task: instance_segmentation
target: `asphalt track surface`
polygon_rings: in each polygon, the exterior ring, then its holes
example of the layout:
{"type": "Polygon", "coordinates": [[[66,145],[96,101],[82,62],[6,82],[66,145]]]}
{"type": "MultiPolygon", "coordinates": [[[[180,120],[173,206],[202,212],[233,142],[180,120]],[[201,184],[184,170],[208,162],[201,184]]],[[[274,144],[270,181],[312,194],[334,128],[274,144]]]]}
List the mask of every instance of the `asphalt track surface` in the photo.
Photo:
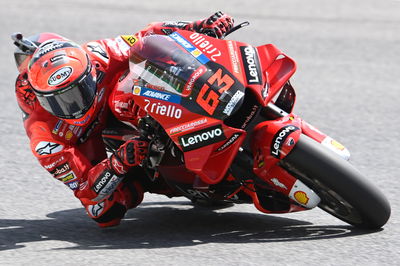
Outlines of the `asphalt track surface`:
{"type": "Polygon", "coordinates": [[[332,1],[328,0],[246,1],[197,1],[134,1],[122,0],[110,5],[108,0],[89,1],[1,0],[0,5],[0,82],[1,86],[0,123],[0,265],[396,265],[400,265],[399,186],[400,122],[399,118],[400,50],[400,1],[390,0],[375,1],[369,0],[332,1]],[[12,57],[13,47],[9,35],[17,31],[29,35],[45,31],[55,32],[80,42],[136,32],[152,21],[177,20],[192,20],[208,16],[219,9],[233,15],[237,22],[249,20],[252,25],[231,35],[230,39],[249,42],[254,45],[273,43],[298,62],[298,70],[292,81],[297,90],[298,97],[295,112],[311,123],[346,145],[352,154],[352,163],[383,191],[391,203],[393,216],[380,232],[369,232],[356,230],[318,209],[300,213],[280,215],[265,215],[256,211],[252,205],[240,205],[222,210],[195,208],[184,199],[174,199],[148,194],[140,207],[130,211],[119,227],[104,230],[98,228],[86,215],[78,202],[66,187],[52,179],[39,165],[29,150],[28,141],[22,126],[21,116],[14,97],[14,79],[17,73],[12,57]]]}

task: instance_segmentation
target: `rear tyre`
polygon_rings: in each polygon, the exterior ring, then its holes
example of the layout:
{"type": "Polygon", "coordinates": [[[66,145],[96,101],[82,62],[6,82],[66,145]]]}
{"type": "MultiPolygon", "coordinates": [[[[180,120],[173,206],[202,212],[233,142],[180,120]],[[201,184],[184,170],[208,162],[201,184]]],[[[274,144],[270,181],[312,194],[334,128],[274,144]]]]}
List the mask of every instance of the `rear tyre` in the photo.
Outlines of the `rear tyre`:
{"type": "Polygon", "coordinates": [[[362,228],[375,229],[381,228],[389,219],[391,211],[390,204],[386,198],[373,184],[369,183],[361,173],[349,163],[317,142],[302,134],[294,149],[282,160],[283,167],[315,191],[322,200],[318,206],[322,209],[338,218],[354,226],[362,228]]]}

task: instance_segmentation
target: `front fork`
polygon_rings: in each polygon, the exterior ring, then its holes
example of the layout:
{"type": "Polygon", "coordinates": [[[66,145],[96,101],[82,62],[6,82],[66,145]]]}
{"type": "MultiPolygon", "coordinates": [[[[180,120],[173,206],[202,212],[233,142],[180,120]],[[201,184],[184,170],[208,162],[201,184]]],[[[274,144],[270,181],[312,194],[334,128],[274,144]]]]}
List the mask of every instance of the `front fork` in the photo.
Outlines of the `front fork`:
{"type": "MultiPolygon", "coordinates": [[[[294,148],[301,134],[307,135],[316,141],[335,152],[347,161],[350,155],[347,149],[342,145],[295,115],[286,113],[278,108],[276,110],[278,118],[262,122],[255,127],[252,134],[251,143],[254,159],[253,172],[260,178],[269,184],[276,190],[287,196],[292,200],[304,208],[309,209],[316,207],[320,201],[319,196],[302,182],[296,178],[280,166],[279,162],[294,148]]],[[[293,208],[289,211],[295,211],[300,209],[293,208]]]]}

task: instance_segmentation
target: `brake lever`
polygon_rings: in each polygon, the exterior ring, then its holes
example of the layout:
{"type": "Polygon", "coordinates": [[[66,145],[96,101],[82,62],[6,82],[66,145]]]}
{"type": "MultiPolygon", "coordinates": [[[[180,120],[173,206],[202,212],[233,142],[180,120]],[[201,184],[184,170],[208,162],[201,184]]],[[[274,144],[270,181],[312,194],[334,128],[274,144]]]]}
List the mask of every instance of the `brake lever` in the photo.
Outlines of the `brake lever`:
{"type": "Polygon", "coordinates": [[[224,39],[227,36],[235,31],[251,24],[247,21],[246,21],[244,22],[243,22],[233,27],[227,32],[224,34],[223,38],[220,39],[224,39]]]}
{"type": "MultiPolygon", "coordinates": [[[[224,34],[224,36],[219,39],[223,39],[228,35],[239,29],[249,25],[251,24],[247,21],[245,21],[233,27],[228,31],[224,34]]],[[[213,30],[207,30],[203,32],[203,34],[214,38],[218,38],[213,30]]]]}

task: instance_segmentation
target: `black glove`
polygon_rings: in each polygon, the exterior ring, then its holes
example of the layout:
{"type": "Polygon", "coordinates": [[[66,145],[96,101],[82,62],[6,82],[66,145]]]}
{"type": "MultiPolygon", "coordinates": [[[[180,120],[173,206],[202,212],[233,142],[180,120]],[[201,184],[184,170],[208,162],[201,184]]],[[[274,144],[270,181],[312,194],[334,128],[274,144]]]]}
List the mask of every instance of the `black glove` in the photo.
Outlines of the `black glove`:
{"type": "Polygon", "coordinates": [[[128,172],[129,168],[136,166],[141,165],[143,161],[146,157],[148,153],[148,142],[140,138],[134,138],[127,141],[122,145],[120,147],[110,158],[110,165],[115,172],[120,175],[124,174],[128,172]]]}
{"type": "Polygon", "coordinates": [[[210,36],[215,37],[220,39],[224,37],[226,33],[230,31],[234,24],[234,19],[230,16],[219,11],[212,15],[210,17],[203,20],[198,21],[194,23],[194,28],[197,32],[205,34],[210,36]]]}

